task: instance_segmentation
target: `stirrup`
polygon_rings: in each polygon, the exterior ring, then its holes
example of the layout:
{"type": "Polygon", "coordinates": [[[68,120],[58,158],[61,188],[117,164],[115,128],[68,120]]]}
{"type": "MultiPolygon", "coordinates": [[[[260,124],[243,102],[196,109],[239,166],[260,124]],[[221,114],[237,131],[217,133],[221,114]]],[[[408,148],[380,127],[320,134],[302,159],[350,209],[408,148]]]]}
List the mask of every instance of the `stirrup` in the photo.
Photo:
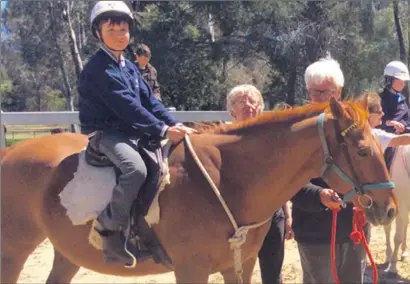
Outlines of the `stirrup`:
{"type": "MultiPolygon", "coordinates": [[[[137,261],[136,257],[128,250],[127,244],[128,244],[131,231],[131,212],[129,215],[128,221],[128,225],[126,230],[124,230],[126,236],[124,244],[124,251],[129,255],[132,260],[132,263],[130,264],[125,264],[125,268],[129,268],[131,269],[136,267],[137,261]]],[[[132,210],[129,211],[132,212],[132,210]]]]}
{"type": "Polygon", "coordinates": [[[124,266],[126,267],[124,268],[135,268],[139,260],[142,262],[149,259],[153,257],[152,253],[149,251],[145,251],[139,250],[136,246],[135,254],[132,253],[132,250],[133,246],[131,246],[131,249],[128,249],[128,243],[132,241],[130,240],[131,232],[130,234],[131,228],[131,218],[129,218],[128,221],[128,226],[127,230],[125,230],[127,236],[124,243],[124,251],[129,255],[132,260],[131,264],[126,263],[124,266]]]}
{"type": "Polygon", "coordinates": [[[126,263],[124,266],[126,267],[124,268],[129,268],[131,269],[136,267],[137,261],[136,257],[129,251],[127,246],[129,239],[129,235],[128,233],[124,243],[124,250],[132,260],[132,263],[130,264],[126,263]]]}

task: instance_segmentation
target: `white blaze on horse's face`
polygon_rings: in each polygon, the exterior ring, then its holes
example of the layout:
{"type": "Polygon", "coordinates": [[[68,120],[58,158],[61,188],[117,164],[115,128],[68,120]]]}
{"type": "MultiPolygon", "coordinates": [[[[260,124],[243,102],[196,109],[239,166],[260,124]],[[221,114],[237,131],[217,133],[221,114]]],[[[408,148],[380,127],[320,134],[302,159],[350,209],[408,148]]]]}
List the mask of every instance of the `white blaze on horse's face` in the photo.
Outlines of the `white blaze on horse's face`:
{"type": "Polygon", "coordinates": [[[394,218],[397,212],[396,205],[392,192],[392,184],[381,152],[377,143],[371,133],[371,128],[367,121],[367,116],[364,110],[367,109],[367,105],[362,105],[362,109],[357,106],[337,102],[334,98],[330,102],[332,115],[335,119],[328,125],[333,127],[327,127],[325,132],[329,143],[329,150],[334,162],[335,167],[329,166],[324,176],[326,178],[330,186],[340,193],[345,194],[349,193],[353,187],[357,190],[353,192],[353,201],[364,210],[369,221],[375,225],[383,225],[391,222],[394,218]]]}

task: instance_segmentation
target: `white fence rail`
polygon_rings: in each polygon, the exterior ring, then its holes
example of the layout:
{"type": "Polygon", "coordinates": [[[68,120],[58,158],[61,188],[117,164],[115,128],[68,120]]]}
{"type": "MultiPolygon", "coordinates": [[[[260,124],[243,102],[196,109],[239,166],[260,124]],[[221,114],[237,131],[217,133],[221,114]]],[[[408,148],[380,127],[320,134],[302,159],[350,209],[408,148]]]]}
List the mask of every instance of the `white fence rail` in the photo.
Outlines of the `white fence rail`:
{"type": "MultiPolygon", "coordinates": [[[[4,131],[4,126],[17,125],[64,125],[79,124],[78,112],[2,112],[0,122],[0,148],[5,148],[6,144],[6,137],[4,131]]],[[[228,121],[231,119],[228,112],[224,111],[170,111],[175,116],[177,120],[184,122],[205,121],[228,121]]]]}

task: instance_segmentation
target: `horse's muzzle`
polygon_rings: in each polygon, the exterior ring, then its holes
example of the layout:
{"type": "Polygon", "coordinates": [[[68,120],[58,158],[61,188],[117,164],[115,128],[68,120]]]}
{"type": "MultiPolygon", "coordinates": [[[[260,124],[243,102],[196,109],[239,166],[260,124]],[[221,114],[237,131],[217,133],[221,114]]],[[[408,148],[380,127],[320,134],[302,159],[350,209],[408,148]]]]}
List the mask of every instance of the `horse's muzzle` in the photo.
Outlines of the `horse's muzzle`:
{"type": "Polygon", "coordinates": [[[368,221],[372,224],[376,226],[381,225],[383,226],[388,225],[393,221],[397,214],[397,210],[395,206],[394,205],[380,206],[376,203],[374,203],[372,207],[367,208],[364,210],[368,221]]]}

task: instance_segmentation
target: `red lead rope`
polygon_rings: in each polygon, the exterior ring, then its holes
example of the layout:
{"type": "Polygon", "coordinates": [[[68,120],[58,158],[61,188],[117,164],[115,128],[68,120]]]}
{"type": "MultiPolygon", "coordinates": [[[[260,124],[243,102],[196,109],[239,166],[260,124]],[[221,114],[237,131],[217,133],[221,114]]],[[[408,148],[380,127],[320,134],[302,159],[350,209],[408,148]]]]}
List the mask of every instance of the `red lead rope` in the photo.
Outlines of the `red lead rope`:
{"type": "MultiPolygon", "coordinates": [[[[353,212],[352,231],[350,237],[354,244],[359,245],[362,241],[373,270],[373,284],[376,284],[378,281],[378,273],[376,265],[373,259],[369,248],[367,242],[363,229],[367,222],[363,211],[355,207],[353,212]]],[[[337,219],[337,215],[340,210],[338,207],[337,209],[333,209],[332,227],[331,242],[331,253],[330,251],[331,259],[332,271],[335,282],[335,284],[340,284],[337,271],[336,262],[336,237],[337,219]]]]}

